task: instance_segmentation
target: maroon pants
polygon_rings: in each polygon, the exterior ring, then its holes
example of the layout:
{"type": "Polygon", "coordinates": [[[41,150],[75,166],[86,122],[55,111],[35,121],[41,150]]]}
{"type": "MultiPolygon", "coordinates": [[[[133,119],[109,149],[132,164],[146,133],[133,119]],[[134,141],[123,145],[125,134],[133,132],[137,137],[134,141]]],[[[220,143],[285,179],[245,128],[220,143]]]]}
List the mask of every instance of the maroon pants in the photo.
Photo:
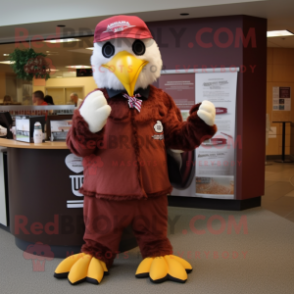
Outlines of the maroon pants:
{"type": "Polygon", "coordinates": [[[109,269],[118,251],[123,229],[131,224],[133,230],[143,258],[148,257],[153,257],[172,254],[172,247],[167,237],[167,195],[155,198],[150,198],[146,200],[137,200],[115,201],[99,199],[92,197],[84,197],[84,212],[85,230],[84,239],[85,243],[82,248],[82,252],[90,254],[105,262],[109,269]]]}

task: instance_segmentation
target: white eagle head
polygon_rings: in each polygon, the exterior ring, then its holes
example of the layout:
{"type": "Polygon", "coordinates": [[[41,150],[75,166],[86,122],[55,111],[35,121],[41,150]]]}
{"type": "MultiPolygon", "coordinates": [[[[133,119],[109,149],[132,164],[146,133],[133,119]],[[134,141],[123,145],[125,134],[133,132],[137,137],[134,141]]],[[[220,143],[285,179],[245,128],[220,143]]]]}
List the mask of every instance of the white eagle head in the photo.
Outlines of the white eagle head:
{"type": "Polygon", "coordinates": [[[91,58],[91,63],[93,71],[93,75],[96,83],[99,88],[108,88],[116,90],[126,90],[131,97],[134,93],[138,88],[146,88],[160,77],[162,65],[162,61],[160,52],[157,44],[152,37],[150,32],[145,23],[139,18],[132,16],[116,16],[103,21],[98,24],[95,31],[94,42],[94,49],[91,58]]]}

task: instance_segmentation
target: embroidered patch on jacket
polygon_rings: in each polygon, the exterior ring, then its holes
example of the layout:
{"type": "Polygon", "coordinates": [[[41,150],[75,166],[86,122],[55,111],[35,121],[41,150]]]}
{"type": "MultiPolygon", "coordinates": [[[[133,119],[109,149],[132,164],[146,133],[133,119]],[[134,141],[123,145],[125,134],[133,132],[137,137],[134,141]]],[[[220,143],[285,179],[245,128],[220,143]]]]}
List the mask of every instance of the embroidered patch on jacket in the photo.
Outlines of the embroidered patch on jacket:
{"type": "Polygon", "coordinates": [[[161,122],[162,121],[157,120],[156,124],[154,126],[155,131],[158,133],[164,132],[163,131],[163,126],[161,122]]]}
{"type": "Polygon", "coordinates": [[[158,140],[163,140],[164,139],[164,135],[162,134],[158,134],[160,135],[153,135],[152,138],[158,140]]]}

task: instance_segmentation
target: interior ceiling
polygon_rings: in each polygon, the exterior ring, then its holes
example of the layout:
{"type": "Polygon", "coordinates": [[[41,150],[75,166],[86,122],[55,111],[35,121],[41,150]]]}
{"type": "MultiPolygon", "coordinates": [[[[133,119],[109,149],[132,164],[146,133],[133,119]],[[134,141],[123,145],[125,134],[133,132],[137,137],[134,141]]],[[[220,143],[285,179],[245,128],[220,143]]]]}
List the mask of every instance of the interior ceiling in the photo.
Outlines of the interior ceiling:
{"type": "MultiPolygon", "coordinates": [[[[261,1],[242,3],[213,5],[212,1],[208,2],[207,6],[161,10],[132,13],[140,17],[146,22],[188,18],[195,18],[219,16],[234,15],[246,15],[268,19],[268,30],[288,29],[294,33],[294,19],[293,15],[294,9],[294,0],[269,0],[267,1],[261,1]],[[188,12],[190,16],[180,16],[184,12],[188,12]]],[[[101,20],[112,15],[104,15],[102,16],[62,20],[36,23],[6,26],[0,26],[0,43],[9,42],[14,42],[15,29],[20,28],[26,30],[30,36],[41,35],[44,39],[56,34],[56,26],[61,23],[67,27],[61,30],[61,35],[86,35],[93,34],[96,24],[101,20]]],[[[277,47],[294,48],[294,37],[279,38],[272,38],[268,39],[268,46],[273,47],[277,47]]],[[[67,12],[70,16],[70,7],[67,12]]],[[[213,1],[220,4],[220,1],[213,1]]]]}
{"type": "MultiPolygon", "coordinates": [[[[268,30],[272,30],[287,29],[294,32],[294,19],[293,15],[294,9],[294,0],[270,0],[268,1],[262,1],[234,4],[195,7],[182,9],[173,9],[134,13],[146,22],[188,18],[195,18],[221,16],[232,15],[248,15],[256,17],[268,18],[268,30]],[[190,16],[180,16],[184,12],[188,12],[190,16]]],[[[10,26],[0,27],[0,43],[6,43],[0,46],[0,61],[6,59],[2,54],[12,52],[15,48],[15,44],[7,44],[6,42],[15,42],[14,35],[16,28],[21,28],[28,31],[30,37],[38,35],[44,38],[54,35],[56,36],[56,26],[61,23],[67,27],[60,31],[61,37],[70,36],[92,35],[96,24],[101,20],[109,16],[109,14],[104,16],[65,20],[10,26]]],[[[84,49],[93,45],[93,37],[82,37],[80,42],[69,43],[58,48],[49,48],[48,43],[41,43],[45,46],[38,48],[38,52],[42,52],[48,55],[54,65],[58,65],[59,71],[64,71],[66,65],[90,65],[90,56],[93,51],[84,49]]],[[[268,47],[294,48],[294,36],[281,38],[281,37],[268,38],[268,47]]],[[[4,70],[7,72],[12,72],[11,67],[7,65],[0,64],[0,70],[4,70]]]]}
{"type": "Polygon", "coordinates": [[[104,17],[111,14],[112,15],[147,12],[160,11],[175,9],[188,9],[192,7],[201,7],[228,4],[231,4],[261,1],[268,1],[266,0],[179,0],[151,0],[145,1],[123,0],[125,1],[117,0],[108,1],[86,0],[83,1],[77,0],[66,1],[54,0],[47,1],[31,0],[22,1],[18,0],[10,0],[5,2],[5,6],[0,12],[0,26],[16,25],[53,21],[85,18],[98,17],[104,17]],[[12,12],[14,13],[7,13],[7,11],[12,12]]]}

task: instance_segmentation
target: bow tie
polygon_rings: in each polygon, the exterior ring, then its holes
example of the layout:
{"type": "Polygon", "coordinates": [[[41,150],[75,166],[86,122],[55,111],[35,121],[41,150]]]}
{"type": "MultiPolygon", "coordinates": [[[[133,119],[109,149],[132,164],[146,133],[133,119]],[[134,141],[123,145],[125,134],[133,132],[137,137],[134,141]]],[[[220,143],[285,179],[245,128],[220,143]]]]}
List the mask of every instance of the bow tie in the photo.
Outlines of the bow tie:
{"type": "Polygon", "coordinates": [[[135,94],[134,96],[130,96],[127,94],[123,94],[123,97],[129,100],[128,101],[129,108],[133,108],[137,109],[138,112],[140,112],[142,103],[142,100],[140,99],[135,98],[137,97],[141,97],[141,95],[139,94],[135,94]]]}

